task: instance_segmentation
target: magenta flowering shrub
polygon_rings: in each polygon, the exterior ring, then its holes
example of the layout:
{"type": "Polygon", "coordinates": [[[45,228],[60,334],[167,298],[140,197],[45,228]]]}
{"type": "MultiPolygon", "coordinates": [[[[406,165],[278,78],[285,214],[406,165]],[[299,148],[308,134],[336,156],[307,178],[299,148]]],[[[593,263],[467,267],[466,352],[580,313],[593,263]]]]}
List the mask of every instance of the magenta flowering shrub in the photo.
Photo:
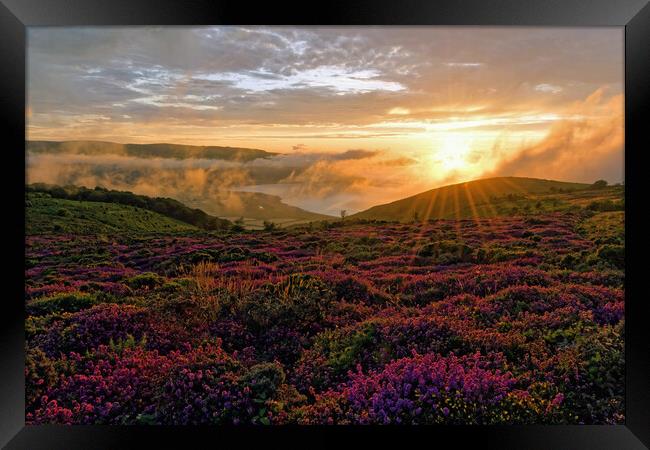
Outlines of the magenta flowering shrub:
{"type": "Polygon", "coordinates": [[[487,423],[491,421],[492,408],[503,400],[515,382],[508,372],[502,373],[498,363],[484,359],[479,354],[466,356],[459,358],[452,354],[448,357],[440,357],[433,352],[424,356],[417,355],[411,358],[400,359],[387,365],[382,371],[372,376],[366,376],[360,372],[353,376],[350,385],[343,391],[354,422],[365,423],[437,423],[441,422],[456,423],[487,423]]]}
{"type": "Polygon", "coordinates": [[[386,365],[383,370],[366,375],[360,370],[352,374],[350,382],[338,391],[330,391],[317,398],[315,403],[298,411],[297,416],[301,423],[380,424],[485,424],[517,422],[517,418],[534,418],[541,421],[553,417],[564,399],[561,393],[546,399],[515,388],[516,380],[510,373],[503,370],[504,362],[502,355],[496,354],[483,356],[479,353],[457,357],[453,353],[446,357],[432,353],[400,359],[386,365]]]}
{"type": "Polygon", "coordinates": [[[624,419],[624,272],[611,249],[604,251],[598,235],[585,231],[583,213],[569,212],[475,220],[442,220],[424,223],[344,222],[326,226],[304,226],[267,232],[247,231],[227,234],[193,233],[112,236],[72,235],[27,236],[26,245],[26,418],[28,423],[97,424],[433,424],[623,423],[624,419]]]}
{"type": "Polygon", "coordinates": [[[458,271],[444,271],[415,278],[403,287],[405,293],[412,293],[414,301],[418,304],[425,304],[451,296],[461,294],[471,294],[483,296],[495,293],[507,287],[524,285],[545,286],[551,283],[550,275],[541,270],[510,264],[497,266],[489,266],[482,268],[469,268],[458,271]]]}
{"type": "Polygon", "coordinates": [[[111,341],[125,340],[130,336],[138,340],[142,338],[146,326],[143,321],[147,313],[144,309],[129,305],[102,304],[87,310],[65,316],[62,320],[56,322],[43,334],[38,336],[34,339],[42,349],[50,356],[54,356],[58,353],[67,353],[71,351],[83,352],[95,348],[101,344],[107,345],[111,341]]]}
{"type": "Polygon", "coordinates": [[[241,350],[253,346],[255,343],[255,336],[245,325],[237,321],[230,319],[223,320],[219,320],[210,325],[209,332],[212,336],[219,338],[222,340],[224,348],[231,351],[241,350]]]}
{"type": "Polygon", "coordinates": [[[218,424],[228,421],[236,423],[248,414],[247,408],[253,409],[248,394],[250,389],[237,383],[238,374],[241,370],[240,364],[217,347],[208,346],[199,348],[188,355],[183,355],[182,360],[183,364],[176,364],[162,385],[156,400],[156,409],[151,418],[158,423],[190,425],[203,424],[218,424]]]}
{"type": "Polygon", "coordinates": [[[191,364],[187,366],[180,366],[174,370],[164,385],[158,398],[156,413],[154,419],[156,423],[181,425],[260,424],[268,424],[282,420],[281,407],[275,399],[286,379],[280,364],[265,363],[246,368],[224,354],[220,358],[212,359],[201,364],[191,364]]]}
{"type": "Polygon", "coordinates": [[[173,323],[163,326],[155,320],[145,308],[130,305],[102,304],[89,309],[65,316],[62,320],[56,322],[44,333],[34,338],[40,347],[50,356],[60,353],[77,352],[85,352],[96,348],[101,345],[118,344],[125,341],[130,340],[140,343],[148,348],[154,348],[164,352],[177,347],[190,338],[187,330],[179,327],[173,323]]]}
{"type": "Polygon", "coordinates": [[[250,388],[238,385],[238,377],[232,372],[223,371],[218,368],[208,367],[204,369],[191,370],[187,368],[179,369],[163,387],[155,417],[156,423],[180,425],[208,425],[248,423],[258,410],[250,397],[250,388]]]}
{"type": "Polygon", "coordinates": [[[304,352],[296,368],[295,382],[300,391],[307,393],[311,387],[317,387],[321,390],[334,387],[339,383],[347,379],[348,372],[358,367],[366,369],[376,369],[393,360],[411,355],[414,351],[422,353],[446,353],[460,349],[461,340],[455,337],[447,322],[438,317],[419,316],[413,317],[398,317],[378,318],[360,323],[346,328],[326,331],[317,336],[312,347],[304,352]]]}
{"type": "Polygon", "coordinates": [[[41,397],[33,413],[28,413],[26,422],[36,424],[48,423],[71,424],[118,424],[135,423],[138,415],[154,412],[154,396],[157,386],[169,369],[169,360],[157,354],[140,348],[124,350],[122,354],[115,353],[103,345],[90,357],[85,357],[77,353],[71,353],[68,357],[74,367],[74,373],[64,377],[41,397]]]}
{"type": "Polygon", "coordinates": [[[73,352],[66,358],[71,371],[60,382],[46,390],[37,403],[28,413],[27,422],[34,424],[50,423],[107,424],[146,423],[175,424],[207,424],[270,423],[282,411],[276,400],[285,380],[284,373],[278,364],[262,364],[246,367],[222,350],[219,345],[209,344],[193,348],[188,346],[164,355],[140,348],[117,351],[102,345],[89,357],[73,352]]]}

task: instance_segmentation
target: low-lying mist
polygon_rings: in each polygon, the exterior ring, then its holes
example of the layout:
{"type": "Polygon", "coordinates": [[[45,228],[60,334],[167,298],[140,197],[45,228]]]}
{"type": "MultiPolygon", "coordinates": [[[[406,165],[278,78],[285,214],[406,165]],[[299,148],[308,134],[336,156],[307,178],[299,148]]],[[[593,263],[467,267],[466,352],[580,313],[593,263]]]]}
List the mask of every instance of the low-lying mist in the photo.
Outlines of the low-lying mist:
{"type": "Polygon", "coordinates": [[[143,158],[110,154],[93,155],[60,153],[27,153],[27,183],[41,182],[60,185],[99,186],[111,189],[131,191],[141,195],[170,197],[202,207],[211,213],[226,216],[244,215],[250,207],[251,192],[279,196],[284,203],[322,214],[338,215],[341,209],[356,211],[372,206],[373,202],[384,201],[392,191],[395,199],[402,195],[408,172],[417,161],[406,158],[395,158],[385,152],[356,149],[340,153],[298,153],[277,155],[267,158],[248,161],[233,161],[198,158],[177,159],[165,158],[143,158]]]}

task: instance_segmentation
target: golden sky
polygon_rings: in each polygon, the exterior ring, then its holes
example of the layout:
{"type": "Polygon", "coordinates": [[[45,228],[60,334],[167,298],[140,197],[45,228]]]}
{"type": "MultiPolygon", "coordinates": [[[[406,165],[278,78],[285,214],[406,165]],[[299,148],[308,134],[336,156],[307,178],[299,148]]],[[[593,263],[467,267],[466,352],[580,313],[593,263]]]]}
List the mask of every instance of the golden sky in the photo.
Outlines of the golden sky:
{"type": "MultiPolygon", "coordinates": [[[[95,28],[30,28],[28,36],[28,74],[27,137],[31,140],[102,140],[123,143],[174,143],[252,147],[284,154],[267,164],[298,168],[287,176],[261,186],[259,180],[249,177],[224,187],[278,193],[288,202],[313,210],[331,211],[344,206],[352,211],[452,182],[492,175],[516,175],[591,182],[600,177],[616,183],[623,178],[623,28],[313,27],[143,27],[95,28]]],[[[32,167],[35,174],[48,172],[49,167],[32,167]]],[[[193,166],[187,170],[210,170],[193,166]]]]}

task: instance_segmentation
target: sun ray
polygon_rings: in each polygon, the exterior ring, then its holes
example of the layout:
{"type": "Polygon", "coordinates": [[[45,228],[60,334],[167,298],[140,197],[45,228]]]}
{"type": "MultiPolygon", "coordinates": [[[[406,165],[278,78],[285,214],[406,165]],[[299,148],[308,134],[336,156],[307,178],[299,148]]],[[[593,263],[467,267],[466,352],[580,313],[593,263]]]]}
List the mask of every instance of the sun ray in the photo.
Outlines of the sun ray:
{"type": "Polygon", "coordinates": [[[429,200],[426,211],[423,218],[426,223],[430,220],[433,207],[436,202],[437,196],[438,198],[439,191],[434,191],[429,200]]]}
{"type": "Polygon", "coordinates": [[[495,232],[496,228],[494,224],[494,221],[498,214],[497,213],[496,209],[492,203],[489,198],[485,193],[482,184],[475,184],[476,190],[477,195],[481,196],[484,202],[483,204],[485,208],[489,209],[491,214],[487,217],[485,217],[485,222],[487,223],[487,227],[491,232],[495,232]]]}
{"type": "Polygon", "coordinates": [[[453,206],[454,210],[453,211],[455,221],[454,222],[456,233],[456,239],[459,240],[461,239],[461,231],[460,222],[461,218],[460,209],[460,205],[458,195],[459,197],[459,186],[455,184],[453,191],[453,199],[454,203],[453,206]]]}
{"type": "Polygon", "coordinates": [[[468,184],[464,184],[465,191],[465,195],[467,199],[470,208],[472,212],[472,218],[481,232],[482,228],[480,217],[472,194],[468,184]]]}
{"type": "Polygon", "coordinates": [[[525,195],[527,194],[527,191],[520,186],[513,182],[509,179],[509,178],[505,177],[501,179],[503,183],[507,185],[520,194],[525,195]]]}

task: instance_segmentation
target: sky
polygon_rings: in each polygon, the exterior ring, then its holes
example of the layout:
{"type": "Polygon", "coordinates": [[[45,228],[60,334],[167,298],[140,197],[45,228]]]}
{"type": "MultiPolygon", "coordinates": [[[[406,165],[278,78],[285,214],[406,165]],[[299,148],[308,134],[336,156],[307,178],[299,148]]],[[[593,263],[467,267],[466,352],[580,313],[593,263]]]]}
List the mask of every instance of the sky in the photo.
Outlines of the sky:
{"type": "MultiPolygon", "coordinates": [[[[183,189],[210,195],[219,190],[245,190],[278,194],[288,203],[319,212],[356,211],[450,183],[497,175],[527,176],[590,183],[602,177],[612,183],[623,181],[623,28],[352,27],[92,27],[58,28],[36,27],[28,30],[27,138],[31,140],[101,140],[122,143],[172,143],[248,147],[282,153],[273,159],[231,166],[223,162],[198,163],[191,160],[170,175],[170,188],[155,182],[157,166],[147,172],[152,177],[111,186],[135,189],[147,195],[183,189]],[[209,174],[230,172],[221,182],[209,174]],[[271,177],[256,176],[265,170],[279,174],[271,177]]],[[[77,169],[90,185],[89,173],[105,164],[129,174],[152,161],[80,161],[65,157],[34,159],[28,169],[28,180],[59,182],[77,169]]]]}

